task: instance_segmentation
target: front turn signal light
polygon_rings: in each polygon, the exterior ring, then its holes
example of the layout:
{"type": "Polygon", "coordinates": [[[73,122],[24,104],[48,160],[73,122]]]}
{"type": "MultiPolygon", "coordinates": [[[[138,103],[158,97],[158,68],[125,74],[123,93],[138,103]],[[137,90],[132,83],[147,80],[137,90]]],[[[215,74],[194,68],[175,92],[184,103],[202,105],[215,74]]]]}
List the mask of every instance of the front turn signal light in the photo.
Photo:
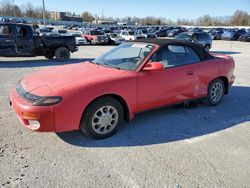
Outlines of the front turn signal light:
{"type": "Polygon", "coordinates": [[[34,112],[22,112],[22,118],[28,120],[35,120],[39,119],[39,114],[34,112]]]}

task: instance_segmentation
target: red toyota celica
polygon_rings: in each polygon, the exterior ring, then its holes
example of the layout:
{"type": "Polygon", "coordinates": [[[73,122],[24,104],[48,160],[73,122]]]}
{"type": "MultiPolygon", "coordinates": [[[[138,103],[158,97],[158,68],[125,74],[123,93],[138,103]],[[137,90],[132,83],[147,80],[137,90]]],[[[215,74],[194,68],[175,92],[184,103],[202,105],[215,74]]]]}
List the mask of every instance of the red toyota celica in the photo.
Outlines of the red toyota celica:
{"type": "Polygon", "coordinates": [[[18,118],[24,126],[32,130],[43,132],[61,132],[81,129],[86,134],[95,138],[104,138],[110,136],[116,132],[124,119],[129,120],[133,119],[135,113],[168,105],[204,98],[208,104],[214,106],[218,104],[222,101],[224,95],[228,93],[230,87],[233,83],[235,78],[233,72],[235,64],[233,58],[229,56],[216,54],[211,55],[204,50],[202,46],[192,43],[172,40],[150,39],[137,40],[139,41],[125,43],[116,47],[92,61],[71,65],[67,65],[53,68],[35,73],[22,79],[10,92],[10,102],[18,118]]]}

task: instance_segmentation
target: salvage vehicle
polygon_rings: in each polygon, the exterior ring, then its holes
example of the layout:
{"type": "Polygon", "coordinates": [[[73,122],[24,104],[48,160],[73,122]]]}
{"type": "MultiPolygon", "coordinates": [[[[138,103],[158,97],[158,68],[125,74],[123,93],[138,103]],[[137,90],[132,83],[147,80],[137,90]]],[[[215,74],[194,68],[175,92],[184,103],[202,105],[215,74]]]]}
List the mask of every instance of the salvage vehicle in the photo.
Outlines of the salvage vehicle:
{"type": "Polygon", "coordinates": [[[249,32],[248,32],[241,36],[239,38],[240,41],[249,42],[250,42],[250,29],[249,32]]]}
{"type": "Polygon", "coordinates": [[[208,105],[215,106],[219,104],[223,99],[224,95],[228,94],[230,86],[233,84],[235,78],[233,74],[235,64],[233,58],[229,56],[220,54],[209,55],[201,45],[189,42],[165,39],[143,39],[138,41],[124,43],[112,49],[94,60],[77,64],[60,66],[37,72],[20,80],[17,84],[10,92],[10,103],[21,123],[29,129],[41,132],[60,132],[76,130],[80,129],[86,134],[94,138],[105,138],[114,134],[118,129],[124,119],[131,121],[136,113],[173,104],[186,102],[194,100],[203,99],[208,105]]]}
{"type": "Polygon", "coordinates": [[[0,24],[0,56],[7,57],[25,57],[44,56],[49,59],[51,59],[55,56],[57,60],[62,61],[68,60],[70,57],[70,52],[76,52],[78,49],[75,42],[75,38],[71,36],[57,36],[53,37],[45,36],[39,36],[34,34],[31,26],[23,24],[0,24]]]}
{"type": "Polygon", "coordinates": [[[238,30],[234,29],[229,29],[225,31],[222,35],[222,40],[238,40],[239,38],[240,37],[245,34],[246,34],[246,30],[242,29],[238,30]]]}
{"type": "Polygon", "coordinates": [[[146,38],[157,38],[157,34],[153,33],[154,32],[150,32],[147,30],[137,30],[136,33],[137,35],[141,35],[145,37],[146,38]]]}
{"type": "Polygon", "coordinates": [[[188,30],[181,28],[179,29],[175,29],[171,30],[168,34],[168,37],[174,37],[181,33],[185,32],[188,30]]]}
{"type": "Polygon", "coordinates": [[[145,36],[143,35],[138,35],[133,31],[122,30],[120,33],[120,36],[126,40],[128,41],[132,41],[133,40],[145,38],[145,36]]]}
{"type": "Polygon", "coordinates": [[[224,31],[211,31],[213,32],[209,33],[211,37],[212,40],[221,40],[222,39],[222,35],[224,31]]]}
{"type": "Polygon", "coordinates": [[[86,41],[93,45],[94,44],[106,44],[108,43],[108,39],[106,35],[104,35],[104,33],[100,31],[96,30],[86,30],[83,32],[83,36],[88,40],[86,41]]]}
{"type": "Polygon", "coordinates": [[[126,42],[124,41],[126,40],[117,34],[113,33],[109,33],[107,34],[106,34],[108,38],[108,44],[115,45],[120,44],[126,42]]]}
{"type": "Polygon", "coordinates": [[[204,32],[184,32],[182,33],[181,33],[174,38],[177,40],[186,40],[192,42],[197,43],[203,46],[206,51],[209,52],[210,48],[211,50],[212,45],[212,41],[211,37],[208,33],[204,32]]]}
{"type": "Polygon", "coordinates": [[[70,36],[74,36],[75,37],[76,45],[78,46],[82,45],[86,45],[87,44],[87,40],[86,39],[82,34],[81,32],[72,32],[74,33],[69,33],[70,36]]]}

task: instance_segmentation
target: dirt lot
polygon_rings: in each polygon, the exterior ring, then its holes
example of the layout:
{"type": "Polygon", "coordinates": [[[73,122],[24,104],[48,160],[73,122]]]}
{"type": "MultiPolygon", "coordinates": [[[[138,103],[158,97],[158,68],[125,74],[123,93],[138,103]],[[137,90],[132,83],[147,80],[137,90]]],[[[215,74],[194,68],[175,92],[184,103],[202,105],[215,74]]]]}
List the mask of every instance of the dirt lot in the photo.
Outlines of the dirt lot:
{"type": "MultiPolygon", "coordinates": [[[[214,107],[209,107],[199,104],[197,108],[184,109],[171,107],[138,114],[131,123],[125,123],[117,134],[107,140],[93,140],[84,136],[79,132],[57,133],[37,133],[28,130],[21,125],[8,105],[8,92],[22,77],[35,71],[52,66],[58,66],[62,64],[55,61],[49,61],[42,58],[0,58],[0,186],[5,187],[184,187],[250,187],[250,59],[250,43],[246,43],[223,41],[214,41],[212,51],[231,55],[235,58],[236,64],[235,74],[236,82],[220,106],[214,107]]],[[[80,48],[79,52],[73,55],[73,60],[67,63],[78,63],[85,60],[94,58],[103,52],[111,48],[110,46],[86,46],[80,48]]]]}

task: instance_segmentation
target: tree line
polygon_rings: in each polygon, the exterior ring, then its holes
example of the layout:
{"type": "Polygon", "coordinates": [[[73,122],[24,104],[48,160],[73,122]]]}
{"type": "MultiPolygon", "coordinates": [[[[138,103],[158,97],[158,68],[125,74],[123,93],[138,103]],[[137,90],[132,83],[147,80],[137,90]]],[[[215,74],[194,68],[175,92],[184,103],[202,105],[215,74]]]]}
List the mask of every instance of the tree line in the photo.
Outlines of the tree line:
{"type": "MultiPolygon", "coordinates": [[[[0,6],[0,16],[22,17],[26,18],[25,17],[31,18],[42,19],[43,17],[43,10],[42,6],[38,7],[34,7],[32,3],[30,2],[25,2],[27,3],[21,6],[15,5],[9,0],[2,0],[0,6]]],[[[50,14],[47,10],[45,13],[46,18],[50,18],[50,14]]]]}
{"type": "Polygon", "coordinates": [[[91,22],[96,19],[106,20],[120,22],[131,22],[136,23],[139,25],[182,25],[193,26],[197,25],[202,26],[250,26],[250,15],[246,12],[241,10],[237,10],[232,16],[222,17],[211,17],[210,15],[206,15],[202,16],[195,20],[185,19],[178,19],[175,21],[161,17],[157,18],[153,17],[137,18],[139,17],[126,17],[122,18],[106,17],[99,17],[98,15],[94,15],[88,12],[84,12],[82,15],[84,21],[87,22],[91,22]]]}
{"type": "MultiPolygon", "coordinates": [[[[161,17],[157,18],[152,16],[142,18],[136,17],[126,17],[122,18],[116,17],[101,17],[97,15],[94,15],[89,12],[83,12],[81,16],[85,22],[91,23],[95,20],[107,20],[117,22],[136,23],[139,25],[187,25],[192,26],[196,25],[203,26],[250,26],[250,15],[246,12],[241,10],[237,10],[232,16],[224,17],[212,17],[209,15],[205,15],[195,20],[183,19],[178,19],[175,21],[161,17]]],[[[0,4],[0,16],[9,16],[24,17],[42,19],[43,17],[43,7],[34,7],[31,2],[27,2],[23,6],[13,5],[12,0],[2,0],[0,4]]],[[[46,18],[50,18],[50,12],[47,10],[45,14],[46,18]]]]}

